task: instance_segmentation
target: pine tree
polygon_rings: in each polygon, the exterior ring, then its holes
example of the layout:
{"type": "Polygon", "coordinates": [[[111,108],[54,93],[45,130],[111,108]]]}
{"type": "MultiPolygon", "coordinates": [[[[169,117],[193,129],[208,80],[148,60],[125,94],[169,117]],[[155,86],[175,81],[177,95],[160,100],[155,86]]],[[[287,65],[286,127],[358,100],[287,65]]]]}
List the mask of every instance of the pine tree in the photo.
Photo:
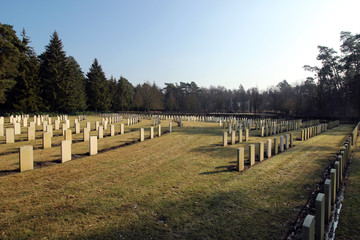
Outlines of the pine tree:
{"type": "Polygon", "coordinates": [[[0,104],[4,104],[7,99],[7,93],[16,83],[15,79],[18,74],[18,67],[20,59],[21,52],[25,48],[21,41],[17,36],[15,31],[11,25],[3,24],[0,23],[0,104]]]}
{"type": "Polygon", "coordinates": [[[66,90],[67,95],[66,108],[68,112],[73,112],[77,110],[85,110],[86,108],[86,97],[85,86],[86,80],[82,71],[79,64],[77,62],[74,57],[70,56],[67,60],[68,67],[67,78],[68,83],[65,85],[69,87],[66,90]]]}
{"type": "Polygon", "coordinates": [[[111,109],[112,111],[116,111],[120,110],[120,94],[118,93],[118,89],[117,85],[118,85],[117,81],[112,75],[109,80],[109,92],[111,100],[111,109]]]}
{"type": "Polygon", "coordinates": [[[16,80],[16,84],[10,94],[11,96],[11,100],[9,104],[12,108],[19,111],[23,111],[28,113],[32,112],[36,112],[42,108],[42,100],[40,96],[40,81],[38,77],[39,62],[33,48],[29,46],[30,40],[26,35],[25,30],[23,30],[22,35],[22,42],[24,46],[19,59],[18,76],[14,79],[16,80]]]}
{"type": "Polygon", "coordinates": [[[120,107],[121,111],[130,110],[131,107],[133,102],[135,89],[133,85],[125,78],[121,76],[118,82],[118,89],[117,94],[120,95],[120,107]]]}
{"type": "Polygon", "coordinates": [[[50,42],[45,48],[45,52],[39,56],[40,62],[40,66],[39,75],[41,80],[42,88],[42,97],[46,106],[48,110],[55,111],[68,111],[67,107],[68,107],[67,99],[68,95],[67,91],[71,88],[68,82],[68,62],[65,51],[63,49],[63,45],[56,31],[55,31],[51,37],[50,42]]]}
{"type": "Polygon", "coordinates": [[[87,74],[87,88],[88,104],[90,109],[94,111],[101,112],[105,112],[110,108],[111,100],[109,92],[109,84],[102,69],[101,65],[99,65],[97,60],[95,57],[94,61],[87,74]]]}

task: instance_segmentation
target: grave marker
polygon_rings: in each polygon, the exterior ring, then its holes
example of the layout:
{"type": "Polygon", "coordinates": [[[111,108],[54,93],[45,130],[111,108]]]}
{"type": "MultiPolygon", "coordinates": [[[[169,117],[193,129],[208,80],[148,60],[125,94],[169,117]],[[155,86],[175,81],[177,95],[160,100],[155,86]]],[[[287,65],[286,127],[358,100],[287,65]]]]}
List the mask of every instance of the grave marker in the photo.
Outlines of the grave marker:
{"type": "Polygon", "coordinates": [[[35,140],[35,128],[33,127],[28,127],[27,136],[27,141],[30,141],[35,140]]]}
{"type": "Polygon", "coordinates": [[[90,137],[89,146],[89,154],[92,155],[96,155],[98,152],[98,147],[97,136],[92,136],[90,137]]]}
{"type": "Polygon", "coordinates": [[[14,143],[15,141],[15,135],[14,128],[6,128],[5,133],[6,144],[10,143],[14,143]]]}
{"type": "Polygon", "coordinates": [[[316,239],[323,239],[324,237],[324,232],[325,206],[325,195],[322,193],[318,193],[315,204],[316,211],[315,222],[315,235],[316,239]]]}
{"type": "Polygon", "coordinates": [[[244,170],[244,148],[240,147],[242,148],[238,148],[237,151],[237,169],[239,172],[244,170]]]}
{"type": "Polygon", "coordinates": [[[267,154],[267,158],[270,158],[272,154],[272,144],[271,139],[267,139],[267,152],[266,150],[267,154]]]}
{"type": "Polygon", "coordinates": [[[42,133],[43,137],[42,141],[43,149],[51,148],[51,134],[48,132],[44,132],[42,133]]]}
{"type": "Polygon", "coordinates": [[[23,172],[29,170],[33,170],[33,165],[34,167],[33,160],[33,146],[23,146],[19,148],[19,158],[20,172],[23,172]]]}
{"type": "Polygon", "coordinates": [[[71,141],[67,140],[63,140],[65,141],[61,141],[61,163],[63,163],[71,160],[71,141]]]}
{"type": "Polygon", "coordinates": [[[224,147],[228,145],[228,133],[227,132],[223,132],[223,145],[224,147]]]}
{"type": "Polygon", "coordinates": [[[249,158],[250,166],[253,166],[255,163],[255,144],[250,144],[249,147],[249,158]]]}

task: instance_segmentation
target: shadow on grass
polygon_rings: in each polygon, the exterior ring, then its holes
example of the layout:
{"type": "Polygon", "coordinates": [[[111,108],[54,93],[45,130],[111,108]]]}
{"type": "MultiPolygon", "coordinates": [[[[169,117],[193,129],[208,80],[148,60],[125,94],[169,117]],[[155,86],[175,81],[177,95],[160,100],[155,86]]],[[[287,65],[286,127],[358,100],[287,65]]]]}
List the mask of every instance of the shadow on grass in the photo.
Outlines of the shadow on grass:
{"type": "Polygon", "coordinates": [[[20,169],[14,169],[12,170],[0,170],[0,176],[4,176],[9,175],[16,173],[19,173],[20,171],[20,169]]]}
{"type": "MultiPolygon", "coordinates": [[[[160,202],[147,204],[155,204],[152,208],[152,213],[140,210],[146,206],[139,203],[136,209],[132,208],[130,211],[137,216],[136,222],[132,222],[112,224],[84,232],[80,235],[72,236],[72,239],[283,239],[287,231],[290,212],[294,210],[288,206],[283,207],[287,200],[283,197],[278,197],[279,192],[274,196],[270,197],[272,202],[267,204],[261,204],[261,198],[264,196],[256,196],[251,191],[240,189],[236,190],[197,194],[185,199],[178,201],[175,199],[165,199],[160,202]]],[[[119,211],[120,216],[123,211],[128,212],[120,207],[114,207],[113,211],[119,211]]],[[[267,191],[274,192],[280,186],[273,186],[267,191]]]]}

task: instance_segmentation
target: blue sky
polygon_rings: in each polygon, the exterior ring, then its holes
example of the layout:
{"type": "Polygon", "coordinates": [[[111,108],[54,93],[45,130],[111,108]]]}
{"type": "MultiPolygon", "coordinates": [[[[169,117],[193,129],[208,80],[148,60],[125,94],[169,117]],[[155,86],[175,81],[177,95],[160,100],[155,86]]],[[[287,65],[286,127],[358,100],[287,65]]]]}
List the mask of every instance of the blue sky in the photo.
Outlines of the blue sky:
{"type": "Polygon", "coordinates": [[[19,34],[24,27],[31,39],[31,43],[37,54],[41,54],[49,42],[51,34],[56,30],[63,42],[66,53],[76,58],[85,74],[96,57],[108,78],[112,75],[117,79],[121,74],[134,85],[148,81],[163,87],[165,82],[195,82],[201,87],[220,86],[236,90],[241,83],[246,89],[254,87],[264,90],[285,79],[290,83],[298,83],[312,75],[301,68],[304,64],[316,65],[317,45],[324,45],[338,50],[340,43],[340,31],[349,31],[360,34],[360,23],[359,18],[360,0],[320,0],[284,1],[198,0],[146,0],[110,1],[78,0],[74,1],[0,0],[0,22],[12,25],[19,34]]]}

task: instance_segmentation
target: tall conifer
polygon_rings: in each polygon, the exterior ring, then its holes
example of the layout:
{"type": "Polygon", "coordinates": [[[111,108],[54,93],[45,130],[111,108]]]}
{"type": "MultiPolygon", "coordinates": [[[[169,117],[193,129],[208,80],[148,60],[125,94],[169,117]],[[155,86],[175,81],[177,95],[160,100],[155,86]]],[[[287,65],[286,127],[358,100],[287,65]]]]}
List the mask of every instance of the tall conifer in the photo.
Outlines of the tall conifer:
{"type": "Polygon", "coordinates": [[[88,104],[90,109],[94,111],[104,112],[110,110],[111,100],[109,92],[109,84],[102,69],[101,65],[99,65],[98,61],[95,57],[94,61],[87,74],[87,87],[88,104]]]}
{"type": "Polygon", "coordinates": [[[46,106],[47,106],[49,111],[67,111],[67,95],[66,90],[69,89],[67,78],[68,65],[65,51],[63,49],[63,45],[56,31],[52,35],[49,44],[45,48],[45,52],[39,56],[40,62],[40,69],[39,74],[41,81],[43,91],[42,92],[42,96],[46,106]]]}

